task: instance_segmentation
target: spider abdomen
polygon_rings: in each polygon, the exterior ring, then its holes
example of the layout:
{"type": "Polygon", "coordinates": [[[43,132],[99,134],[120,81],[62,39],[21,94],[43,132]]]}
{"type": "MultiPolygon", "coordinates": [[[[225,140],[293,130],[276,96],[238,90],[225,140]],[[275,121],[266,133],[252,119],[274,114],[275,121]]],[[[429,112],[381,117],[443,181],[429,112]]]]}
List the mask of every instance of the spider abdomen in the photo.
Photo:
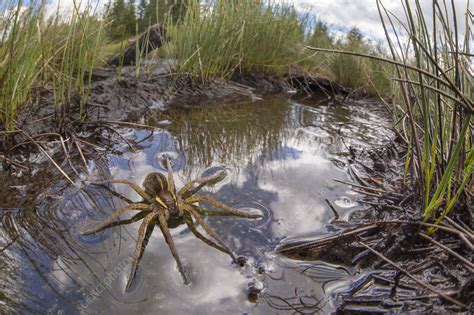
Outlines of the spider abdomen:
{"type": "Polygon", "coordinates": [[[153,172],[149,174],[148,174],[145,179],[143,183],[143,185],[145,192],[151,196],[155,196],[159,194],[160,192],[168,190],[168,186],[166,177],[162,174],[158,172],[153,172]]]}

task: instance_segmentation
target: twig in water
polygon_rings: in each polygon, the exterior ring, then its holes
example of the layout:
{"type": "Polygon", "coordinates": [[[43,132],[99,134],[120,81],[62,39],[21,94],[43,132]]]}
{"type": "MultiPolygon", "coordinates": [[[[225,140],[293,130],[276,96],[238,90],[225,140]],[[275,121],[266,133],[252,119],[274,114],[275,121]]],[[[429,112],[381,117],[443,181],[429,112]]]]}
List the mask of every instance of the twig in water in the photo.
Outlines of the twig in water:
{"type": "Polygon", "coordinates": [[[373,202],[365,200],[358,199],[355,201],[362,203],[370,205],[374,207],[378,206],[390,208],[402,211],[403,209],[404,208],[395,205],[384,203],[383,204],[381,203],[373,202]]]}
{"type": "MultiPolygon", "coordinates": [[[[38,138],[46,136],[62,137],[61,136],[59,133],[49,132],[47,133],[43,133],[32,135],[30,136],[33,138],[38,138]]],[[[28,144],[33,143],[32,141],[23,141],[9,148],[9,151],[12,151],[20,146],[28,144]]],[[[47,143],[59,143],[56,141],[51,141],[47,143]]]]}
{"type": "Polygon", "coordinates": [[[135,127],[139,128],[150,129],[154,130],[158,129],[158,127],[142,124],[129,122],[113,121],[102,121],[99,123],[112,124],[126,126],[131,127],[135,127]]]}
{"type": "Polygon", "coordinates": [[[349,169],[350,173],[354,176],[354,178],[365,186],[370,186],[366,181],[359,176],[355,169],[352,165],[349,165],[349,169]]]}
{"type": "Polygon", "coordinates": [[[334,207],[332,205],[328,199],[326,198],[325,200],[327,204],[328,204],[334,215],[334,217],[332,221],[332,222],[340,219],[340,217],[338,213],[334,207]]]}
{"type": "Polygon", "coordinates": [[[346,238],[366,232],[378,228],[377,224],[370,224],[365,226],[359,227],[341,232],[337,234],[319,239],[314,241],[305,242],[301,244],[291,245],[291,244],[285,248],[281,248],[277,250],[279,253],[286,254],[291,254],[296,253],[301,250],[309,250],[323,247],[333,243],[338,242],[346,238]]]}
{"type": "Polygon", "coordinates": [[[60,136],[61,143],[62,147],[63,150],[69,165],[70,165],[71,168],[76,175],[80,175],[79,174],[74,166],[72,162],[68,151],[65,144],[64,140],[62,136],[60,136]]]}
{"type": "Polygon", "coordinates": [[[409,272],[395,264],[393,261],[386,257],[381,253],[371,247],[360,240],[359,243],[366,248],[383,260],[391,265],[399,271],[403,273],[411,279],[420,285],[429,290],[446,300],[451,302],[465,309],[467,308],[467,305],[438,290],[438,289],[418,279],[413,275],[409,272]]]}
{"type": "Polygon", "coordinates": [[[23,134],[35,144],[38,148],[51,162],[59,171],[72,185],[76,185],[75,184],[72,180],[64,171],[49,154],[44,149],[40,144],[29,135],[26,132],[22,131],[23,134]]]}
{"type": "Polygon", "coordinates": [[[5,162],[6,162],[22,169],[27,170],[28,170],[28,167],[25,166],[6,157],[7,156],[0,155],[0,158],[3,158],[5,162]]]}
{"type": "Polygon", "coordinates": [[[136,152],[136,151],[132,145],[119,131],[112,127],[108,126],[104,126],[102,127],[110,130],[114,133],[118,135],[127,145],[132,152],[136,152]]]}
{"type": "Polygon", "coordinates": [[[353,191],[358,193],[366,195],[372,197],[380,199],[383,196],[377,193],[371,193],[362,189],[360,189],[353,187],[355,188],[352,188],[353,191]]]}
{"type": "Polygon", "coordinates": [[[457,258],[466,265],[467,265],[471,273],[474,269],[474,264],[469,261],[463,257],[459,254],[455,252],[451,249],[443,244],[435,240],[429,236],[425,234],[420,232],[419,235],[427,240],[443,249],[453,256],[457,258]]]}
{"type": "Polygon", "coordinates": [[[332,179],[335,181],[344,184],[352,186],[356,188],[358,188],[380,193],[391,194],[398,197],[403,197],[404,195],[398,193],[386,191],[386,190],[375,188],[368,186],[364,186],[349,182],[341,180],[336,179],[332,179]]]}
{"type": "Polygon", "coordinates": [[[469,236],[471,239],[474,238],[474,234],[472,230],[468,227],[466,226],[464,227],[460,225],[450,218],[451,217],[446,216],[445,219],[447,221],[453,226],[469,236]]]}
{"type": "Polygon", "coordinates": [[[110,106],[103,104],[96,103],[94,102],[89,102],[91,101],[87,102],[87,105],[94,106],[94,107],[109,108],[110,106]]]}
{"type": "Polygon", "coordinates": [[[97,150],[100,151],[104,151],[107,150],[97,145],[87,141],[83,139],[77,138],[76,141],[80,142],[92,147],[97,150]]]}
{"type": "Polygon", "coordinates": [[[24,132],[20,129],[16,130],[6,131],[0,131],[0,135],[1,134],[7,135],[5,134],[19,133],[24,132]]]}
{"type": "Polygon", "coordinates": [[[84,155],[82,150],[78,141],[74,140],[74,143],[77,148],[85,167],[86,170],[88,170],[88,167],[87,162],[84,155]]]}
{"type": "Polygon", "coordinates": [[[422,222],[418,222],[402,220],[392,220],[388,221],[376,221],[373,223],[381,225],[388,224],[406,224],[419,225],[427,227],[432,227],[457,235],[461,239],[466,242],[466,244],[472,250],[473,246],[471,242],[466,238],[466,234],[465,234],[461,231],[445,226],[437,224],[422,222]]]}

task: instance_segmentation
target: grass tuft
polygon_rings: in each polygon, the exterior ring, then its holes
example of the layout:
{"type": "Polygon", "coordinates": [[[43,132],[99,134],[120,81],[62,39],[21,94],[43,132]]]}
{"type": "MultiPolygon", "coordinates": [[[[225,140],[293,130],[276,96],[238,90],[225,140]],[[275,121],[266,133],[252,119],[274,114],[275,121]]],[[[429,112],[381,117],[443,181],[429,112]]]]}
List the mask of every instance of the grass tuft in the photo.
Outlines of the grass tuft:
{"type": "Polygon", "coordinates": [[[212,1],[203,6],[192,2],[185,15],[177,24],[167,23],[167,27],[171,42],[165,49],[165,56],[178,61],[180,72],[186,72],[205,79],[216,77],[228,77],[238,72],[260,72],[276,74],[281,73],[291,64],[293,64],[300,54],[305,35],[304,31],[308,20],[306,15],[299,16],[293,6],[288,4],[277,4],[272,1],[244,0],[220,0],[212,1]]]}
{"type": "Polygon", "coordinates": [[[437,225],[454,209],[461,206],[464,202],[470,203],[472,196],[472,175],[474,164],[474,153],[472,141],[472,129],[474,105],[473,99],[474,89],[470,47],[472,35],[472,14],[466,6],[464,34],[458,29],[458,16],[453,4],[445,1],[433,2],[431,19],[433,24],[428,25],[426,13],[422,11],[420,1],[415,1],[413,6],[410,1],[403,1],[405,16],[396,18],[400,22],[405,21],[402,28],[406,31],[402,34],[393,21],[394,15],[385,8],[381,0],[376,1],[391,53],[391,59],[362,52],[346,51],[309,47],[313,50],[336,53],[346,57],[363,57],[376,63],[386,63],[395,67],[396,73],[395,81],[398,83],[397,96],[394,100],[393,111],[397,125],[408,144],[409,151],[406,160],[406,172],[411,174],[423,205],[421,215],[425,221],[434,221],[437,225]]]}
{"type": "Polygon", "coordinates": [[[94,9],[90,4],[80,6],[74,0],[74,9],[68,14],[60,13],[59,7],[56,13],[51,16],[45,1],[30,1],[28,5],[24,5],[23,1],[15,1],[11,0],[5,6],[0,19],[0,122],[2,129],[10,130],[14,128],[16,115],[34,96],[35,91],[52,91],[55,107],[63,116],[69,113],[73,97],[79,96],[79,108],[82,116],[91,78],[86,73],[90,75],[97,58],[103,35],[103,22],[97,18],[94,9]]]}

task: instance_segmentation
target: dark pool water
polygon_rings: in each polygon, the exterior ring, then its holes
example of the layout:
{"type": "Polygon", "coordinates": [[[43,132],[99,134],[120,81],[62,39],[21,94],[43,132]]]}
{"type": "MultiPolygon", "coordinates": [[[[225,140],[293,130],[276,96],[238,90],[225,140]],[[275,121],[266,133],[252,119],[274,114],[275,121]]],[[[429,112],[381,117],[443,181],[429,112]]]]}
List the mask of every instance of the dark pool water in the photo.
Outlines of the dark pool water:
{"type": "MultiPolygon", "coordinates": [[[[365,101],[345,103],[312,99],[293,101],[279,95],[248,103],[196,108],[190,107],[166,111],[157,109],[142,119],[142,123],[159,126],[160,130],[119,129],[131,145],[116,145],[113,153],[104,152],[88,159],[89,173],[77,179],[77,186],[69,185],[50,166],[35,177],[35,182],[18,188],[18,193],[32,185],[41,187],[35,201],[27,207],[15,208],[0,205],[1,224],[0,229],[0,309],[6,312],[63,314],[88,313],[119,314],[141,313],[148,314],[231,314],[248,313],[257,314],[330,312],[337,308],[337,293],[346,290],[365,275],[357,268],[314,260],[299,261],[284,257],[274,251],[278,245],[291,240],[314,238],[331,232],[329,225],[333,215],[325,199],[329,200],[343,217],[365,207],[356,200],[361,197],[333,179],[351,180],[348,171],[349,148],[384,144],[394,135],[389,131],[391,122],[380,105],[365,101]],[[147,174],[154,171],[166,172],[160,158],[165,155],[172,159],[177,187],[196,177],[209,175],[224,168],[228,174],[223,181],[200,192],[234,207],[262,213],[264,218],[255,220],[231,217],[210,217],[205,220],[236,254],[248,258],[244,267],[233,264],[230,257],[198,240],[184,224],[171,231],[191,284],[185,286],[159,228],[155,230],[147,245],[131,290],[125,289],[140,222],[117,226],[91,236],[82,236],[80,231],[106,217],[126,204],[107,190],[89,183],[106,178],[128,179],[140,184],[147,174]]],[[[114,185],[114,190],[135,202],[141,199],[126,186],[114,185]]]]}

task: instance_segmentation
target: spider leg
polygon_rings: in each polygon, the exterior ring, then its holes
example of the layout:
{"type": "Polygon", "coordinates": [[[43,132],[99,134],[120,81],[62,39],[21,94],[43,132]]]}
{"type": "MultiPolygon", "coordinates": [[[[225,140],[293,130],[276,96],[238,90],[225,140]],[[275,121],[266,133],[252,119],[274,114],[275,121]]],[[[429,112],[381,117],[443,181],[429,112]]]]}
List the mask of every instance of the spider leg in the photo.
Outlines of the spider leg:
{"type": "Polygon", "coordinates": [[[106,180],[101,182],[91,183],[94,185],[116,184],[123,184],[128,185],[138,194],[145,200],[151,204],[154,202],[152,197],[149,196],[141,187],[134,183],[130,181],[126,180],[114,179],[110,179],[112,180],[106,180]]]}
{"type": "Polygon", "coordinates": [[[201,233],[198,231],[192,219],[189,215],[186,215],[184,219],[186,224],[194,235],[209,246],[213,247],[223,252],[232,256],[232,253],[230,252],[225,248],[217,244],[211,240],[207,238],[201,233]]]}
{"type": "Polygon", "coordinates": [[[211,217],[212,216],[235,216],[235,215],[226,211],[210,211],[203,207],[198,206],[194,204],[192,205],[195,210],[196,210],[202,215],[211,217]]]}
{"type": "Polygon", "coordinates": [[[177,207],[179,215],[179,216],[183,216],[184,212],[184,202],[180,195],[178,195],[176,196],[177,200],[177,207]]]}
{"type": "Polygon", "coordinates": [[[105,189],[113,195],[113,196],[118,198],[122,200],[128,204],[130,204],[134,203],[133,201],[128,198],[124,196],[123,196],[111,188],[107,186],[100,186],[105,189]]]}
{"type": "Polygon", "coordinates": [[[128,219],[117,221],[114,222],[109,225],[108,228],[116,226],[124,225],[133,223],[142,219],[148,214],[150,213],[146,211],[143,211],[136,214],[132,217],[129,219],[128,219]]]}
{"type": "Polygon", "coordinates": [[[166,158],[167,167],[168,173],[168,180],[167,178],[168,184],[168,189],[171,193],[175,194],[176,192],[173,176],[173,171],[170,159],[167,156],[166,158]]]}
{"type": "Polygon", "coordinates": [[[92,234],[100,231],[113,224],[121,215],[127,211],[134,210],[138,210],[151,211],[151,209],[149,205],[140,203],[133,203],[135,204],[130,204],[130,205],[120,209],[111,215],[101,223],[89,230],[87,230],[81,233],[84,235],[92,234]]]}
{"type": "Polygon", "coordinates": [[[136,246],[132,264],[131,266],[129,278],[126,286],[126,290],[128,290],[133,282],[139,263],[141,259],[149,238],[154,229],[154,225],[150,223],[159,215],[155,212],[147,214],[147,215],[140,226],[139,231],[138,238],[136,246]]]}
{"type": "Polygon", "coordinates": [[[233,260],[235,262],[237,261],[235,256],[231,250],[228,247],[212,229],[207,224],[201,217],[197,211],[190,206],[189,205],[185,205],[185,210],[189,212],[198,222],[203,228],[209,236],[210,236],[222,247],[223,247],[233,260]]]}
{"type": "Polygon", "coordinates": [[[167,221],[164,214],[160,212],[159,217],[160,227],[163,234],[172,254],[178,266],[178,268],[183,278],[185,284],[189,284],[189,280],[187,278],[185,273],[184,268],[179,257],[175,244],[171,236],[167,223],[167,221]]]}
{"type": "Polygon", "coordinates": [[[196,193],[203,187],[211,183],[219,181],[220,179],[224,177],[225,173],[226,172],[222,171],[210,176],[197,179],[193,180],[189,182],[179,190],[178,195],[183,196],[183,198],[185,198],[189,195],[190,196],[196,193]],[[199,185],[193,189],[193,188],[195,184],[199,185]]]}
{"type": "Polygon", "coordinates": [[[252,219],[261,218],[262,216],[258,214],[251,214],[235,209],[232,208],[210,197],[206,196],[194,196],[186,199],[184,201],[185,204],[190,204],[198,202],[206,202],[219,208],[224,209],[228,216],[229,215],[237,216],[252,219]]]}

